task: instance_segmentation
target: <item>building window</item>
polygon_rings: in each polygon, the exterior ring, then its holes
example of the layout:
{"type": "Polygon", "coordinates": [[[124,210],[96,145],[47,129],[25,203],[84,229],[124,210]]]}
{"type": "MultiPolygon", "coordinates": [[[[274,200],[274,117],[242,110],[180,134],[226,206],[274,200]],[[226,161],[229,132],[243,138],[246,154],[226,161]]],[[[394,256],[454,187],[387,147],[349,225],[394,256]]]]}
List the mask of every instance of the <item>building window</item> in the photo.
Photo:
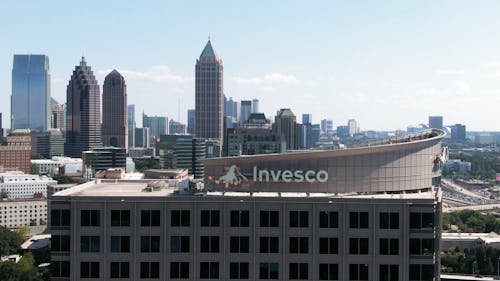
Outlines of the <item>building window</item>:
{"type": "Polygon", "coordinates": [[[116,227],[126,227],[130,226],[130,211],[128,210],[111,210],[111,226],[116,227]]]}
{"type": "Polygon", "coordinates": [[[259,268],[259,278],[262,279],[279,279],[279,264],[277,263],[260,263],[259,268]]]}
{"type": "Polygon", "coordinates": [[[306,228],[309,226],[308,223],[308,212],[306,211],[290,211],[289,214],[289,226],[292,228],[298,228],[298,227],[302,228],[306,228]]]}
{"type": "Polygon", "coordinates": [[[128,236],[111,236],[111,252],[130,252],[130,237],[128,236]]]}
{"type": "Polygon", "coordinates": [[[434,239],[423,239],[414,238],[410,239],[410,255],[434,255],[434,239]]]}
{"type": "Polygon", "coordinates": [[[99,252],[100,250],[100,237],[98,236],[81,236],[80,239],[80,251],[83,252],[99,252]]]}
{"type": "Polygon", "coordinates": [[[151,227],[160,226],[160,210],[142,210],[141,213],[141,226],[146,227],[151,227]]]}
{"type": "Polygon", "coordinates": [[[399,266],[393,264],[389,265],[385,264],[386,265],[382,264],[379,267],[379,280],[382,281],[398,281],[399,279],[399,266]]]}
{"type": "Polygon", "coordinates": [[[204,227],[219,227],[220,225],[220,211],[218,210],[202,210],[201,213],[201,226],[204,227]]]}
{"type": "Polygon", "coordinates": [[[308,278],[308,264],[306,263],[290,263],[289,266],[289,279],[292,280],[307,280],[308,278]]]}
{"type": "Polygon", "coordinates": [[[338,280],[338,274],[339,270],[338,268],[338,264],[319,264],[319,279],[322,280],[338,280]]]}
{"type": "Polygon", "coordinates": [[[349,280],[368,280],[368,264],[349,264],[349,280]]]}
{"type": "Polygon", "coordinates": [[[380,255],[399,255],[399,239],[393,239],[381,238],[380,241],[380,255]]]}
{"type": "Polygon", "coordinates": [[[260,253],[279,253],[279,237],[260,237],[260,253]]]}
{"type": "Polygon", "coordinates": [[[247,236],[231,236],[230,239],[230,252],[233,253],[249,253],[249,237],[247,236]]]}
{"type": "Polygon", "coordinates": [[[219,279],[219,263],[217,262],[200,262],[200,279],[219,279]]]}
{"type": "Polygon", "coordinates": [[[68,261],[51,261],[50,265],[51,267],[51,276],[54,277],[70,277],[70,262],[68,261]]]}
{"type": "Polygon", "coordinates": [[[66,235],[53,235],[51,238],[51,251],[59,252],[63,252],[70,251],[70,236],[66,235]]]}
{"type": "Polygon", "coordinates": [[[141,252],[160,252],[160,236],[141,236],[141,252]]]}
{"type": "Polygon", "coordinates": [[[409,280],[412,281],[430,281],[434,280],[434,265],[411,264],[410,264],[409,280]]]}
{"type": "Polygon", "coordinates": [[[292,254],[296,254],[301,253],[299,254],[304,254],[308,253],[308,237],[290,237],[289,240],[289,245],[290,253],[292,254]]]}
{"type": "Polygon", "coordinates": [[[201,236],[200,239],[200,252],[205,253],[209,253],[207,252],[214,253],[218,253],[219,251],[219,237],[217,236],[201,236]]]}
{"type": "Polygon", "coordinates": [[[230,279],[248,279],[249,277],[249,263],[243,262],[231,262],[230,265],[230,279]]]}
{"type": "Polygon", "coordinates": [[[174,227],[189,227],[190,225],[190,210],[172,210],[171,213],[171,226],[174,227]]]}
{"type": "Polygon", "coordinates": [[[423,213],[417,212],[413,213],[414,212],[410,213],[410,229],[433,229],[434,227],[434,213],[423,213]]]}
{"type": "Polygon", "coordinates": [[[338,212],[333,212],[321,211],[319,214],[319,222],[320,228],[338,228],[338,212]]]}
{"type": "Polygon", "coordinates": [[[260,211],[260,227],[279,227],[279,211],[260,211]]]}
{"type": "Polygon", "coordinates": [[[230,212],[230,218],[231,222],[230,223],[231,227],[249,227],[249,211],[243,210],[245,211],[242,211],[234,210],[230,212]]]}
{"type": "Polygon", "coordinates": [[[380,229],[399,229],[399,213],[395,212],[387,213],[388,212],[384,212],[379,214],[380,216],[380,229]]]}
{"type": "Polygon", "coordinates": [[[111,262],[110,265],[110,278],[114,279],[121,278],[129,278],[129,262],[111,262]]]}
{"type": "Polygon", "coordinates": [[[96,227],[100,226],[100,211],[98,210],[81,210],[81,226],[89,226],[96,227]]]}
{"type": "Polygon", "coordinates": [[[173,279],[189,279],[189,262],[171,262],[170,265],[170,278],[173,279]]]}
{"type": "Polygon", "coordinates": [[[170,251],[173,253],[179,253],[181,252],[186,253],[190,251],[190,237],[188,236],[171,236],[170,241],[170,251]]]}
{"type": "Polygon", "coordinates": [[[58,209],[55,209],[51,210],[51,226],[70,226],[70,210],[58,209]]]}
{"type": "Polygon", "coordinates": [[[351,212],[349,213],[350,223],[350,228],[368,228],[369,223],[368,212],[351,212]]]}
{"type": "Polygon", "coordinates": [[[160,271],[159,262],[141,262],[140,265],[140,278],[145,279],[159,279],[160,271]]]}
{"type": "Polygon", "coordinates": [[[99,262],[81,262],[80,265],[80,278],[100,278],[99,266],[99,262]]]}
{"type": "Polygon", "coordinates": [[[319,253],[322,254],[338,254],[338,238],[336,237],[320,237],[319,240],[319,253]]]}
{"type": "Polygon", "coordinates": [[[364,255],[368,254],[369,245],[368,238],[350,238],[349,241],[349,254],[354,255],[364,255]]]}

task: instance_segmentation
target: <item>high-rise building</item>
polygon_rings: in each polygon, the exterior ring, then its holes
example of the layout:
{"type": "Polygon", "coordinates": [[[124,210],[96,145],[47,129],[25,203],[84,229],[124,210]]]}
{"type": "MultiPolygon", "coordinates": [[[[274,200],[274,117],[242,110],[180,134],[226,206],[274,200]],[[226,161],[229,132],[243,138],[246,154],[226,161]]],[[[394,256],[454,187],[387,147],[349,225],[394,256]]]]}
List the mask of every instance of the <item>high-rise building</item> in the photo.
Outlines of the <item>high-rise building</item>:
{"type": "Polygon", "coordinates": [[[128,148],[128,122],[127,93],[125,79],[117,70],[114,70],[106,76],[104,81],[103,88],[102,103],[103,111],[102,136],[103,146],[110,146],[128,148]]]}
{"type": "Polygon", "coordinates": [[[280,153],[284,153],[286,149],[286,141],[282,139],[282,135],[276,132],[273,132],[271,127],[259,126],[253,126],[251,127],[241,127],[228,129],[227,138],[227,156],[254,155],[261,154],[280,153]]]}
{"type": "Polygon", "coordinates": [[[31,173],[31,140],[30,131],[27,129],[18,129],[11,132],[6,138],[5,143],[0,143],[0,170],[14,170],[21,171],[25,173],[31,173]]]}
{"type": "Polygon", "coordinates": [[[466,139],[466,126],[461,124],[456,124],[451,127],[451,140],[454,141],[465,141],[466,139]]]}
{"type": "Polygon", "coordinates": [[[347,126],[345,126],[341,125],[343,126],[338,126],[336,130],[336,134],[339,138],[343,138],[348,137],[350,136],[349,131],[349,127],[347,126]]]}
{"type": "Polygon", "coordinates": [[[284,108],[285,109],[280,109],[277,113],[275,117],[275,122],[273,125],[273,130],[278,133],[281,134],[286,142],[286,149],[289,150],[297,149],[296,131],[297,127],[296,117],[290,109],[284,108]]]}
{"type": "Polygon", "coordinates": [[[442,129],[443,127],[443,116],[429,116],[428,121],[429,125],[429,129],[430,128],[442,129]]]}
{"type": "Polygon", "coordinates": [[[29,129],[33,131],[44,131],[50,128],[51,107],[49,58],[45,55],[14,55],[12,74],[11,118],[11,129],[29,129]]]}
{"type": "Polygon", "coordinates": [[[49,126],[53,129],[59,129],[63,131],[65,130],[64,125],[64,107],[54,99],[52,97],[51,100],[51,126],[49,126]]]}
{"type": "Polygon", "coordinates": [[[100,88],[91,68],[86,62],[83,56],[80,64],[75,67],[67,88],[67,112],[65,152],[66,156],[77,158],[81,158],[83,151],[91,150],[102,146],[101,137],[101,121],[100,98],[100,88]]]}
{"type": "Polygon", "coordinates": [[[333,121],[330,119],[325,119],[321,120],[321,130],[325,133],[329,133],[333,131],[333,121]]]}
{"type": "Polygon", "coordinates": [[[128,113],[128,145],[130,149],[130,147],[134,147],[136,146],[135,141],[135,130],[136,126],[135,115],[135,105],[133,104],[130,105],[129,104],[127,109],[128,113]]]}
{"type": "Polygon", "coordinates": [[[152,137],[157,138],[158,138],[162,135],[164,135],[168,134],[168,119],[167,117],[157,116],[151,116],[145,115],[143,112],[143,127],[148,127],[151,129],[151,133],[152,137]]]}
{"type": "Polygon", "coordinates": [[[243,126],[252,112],[252,101],[250,100],[242,100],[241,102],[240,113],[240,117],[239,122],[240,120],[240,125],[243,126]]]}
{"type": "Polygon", "coordinates": [[[359,132],[359,126],[356,120],[354,119],[349,119],[347,124],[349,132],[349,135],[352,136],[359,132]]]}
{"type": "Polygon", "coordinates": [[[59,156],[64,155],[64,143],[65,141],[63,132],[59,129],[52,129],[42,132],[38,132],[34,131],[31,135],[32,155],[34,156],[38,156],[40,155],[46,158],[50,158],[54,156],[59,156]]]}
{"type": "Polygon", "coordinates": [[[125,172],[126,166],[126,148],[110,147],[101,147],[90,151],[86,151],[82,153],[83,169],[83,175],[93,177],[97,171],[104,171],[108,169],[115,168],[122,168],[125,172]]]}
{"type": "Polygon", "coordinates": [[[178,134],[185,135],[186,133],[186,125],[181,123],[182,122],[175,121],[171,119],[169,122],[169,134],[178,134]]]}
{"type": "Polygon", "coordinates": [[[2,114],[0,111],[0,138],[4,136],[2,122],[2,114]]]}
{"type": "Polygon", "coordinates": [[[306,114],[302,114],[302,124],[312,124],[312,114],[308,113],[306,114]]]}
{"type": "Polygon", "coordinates": [[[259,102],[259,100],[257,99],[253,99],[252,102],[252,113],[260,113],[259,102]]]}
{"type": "Polygon", "coordinates": [[[195,109],[189,109],[187,113],[188,113],[187,120],[188,120],[187,129],[187,133],[193,135],[195,134],[195,122],[196,118],[195,109]]]}
{"type": "Polygon", "coordinates": [[[145,127],[141,128],[135,128],[135,147],[149,148],[150,146],[150,142],[152,137],[151,135],[151,131],[149,127],[145,127]]]}
{"type": "Polygon", "coordinates": [[[223,144],[224,117],[223,78],[223,66],[222,61],[215,52],[209,39],[199,58],[196,62],[195,81],[195,133],[197,137],[208,139],[218,139],[221,145],[223,144]]]}
{"type": "Polygon", "coordinates": [[[160,167],[163,169],[188,169],[189,174],[193,175],[197,179],[202,179],[204,176],[204,168],[203,161],[205,158],[205,148],[206,144],[205,139],[195,137],[191,135],[161,135],[158,146],[160,158],[160,167]]]}

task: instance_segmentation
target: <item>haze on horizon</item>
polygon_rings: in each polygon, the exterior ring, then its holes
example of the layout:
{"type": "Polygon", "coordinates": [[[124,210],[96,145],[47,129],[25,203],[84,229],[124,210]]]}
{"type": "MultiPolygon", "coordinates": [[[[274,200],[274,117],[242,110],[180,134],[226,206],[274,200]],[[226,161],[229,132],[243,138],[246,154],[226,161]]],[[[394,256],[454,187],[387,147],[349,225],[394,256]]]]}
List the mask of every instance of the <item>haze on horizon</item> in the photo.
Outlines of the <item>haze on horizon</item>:
{"type": "Polygon", "coordinates": [[[427,122],[428,115],[443,115],[445,124],[465,123],[467,130],[500,131],[497,121],[500,116],[500,38],[498,34],[500,1],[420,1],[416,2],[370,1],[347,2],[333,1],[292,2],[286,1],[255,1],[248,3],[228,1],[192,2],[184,1],[106,2],[92,0],[78,6],[61,1],[1,1],[0,6],[0,110],[3,114],[3,127],[9,127],[12,60],[14,54],[45,54],[49,56],[52,81],[51,96],[63,104],[66,99],[66,86],[73,70],[83,54],[95,73],[101,88],[107,73],[116,68],[126,77],[129,104],[136,104],[137,125],[142,126],[141,113],[167,116],[176,120],[180,110],[180,121],[186,122],[187,109],[194,108],[194,65],[209,36],[224,65],[224,89],[226,96],[237,100],[259,98],[261,111],[271,120],[279,108],[290,108],[300,118],[302,113],[312,113],[314,124],[325,118],[333,118],[334,126],[345,125],[350,117],[357,119],[362,130],[392,130],[427,122]]]}

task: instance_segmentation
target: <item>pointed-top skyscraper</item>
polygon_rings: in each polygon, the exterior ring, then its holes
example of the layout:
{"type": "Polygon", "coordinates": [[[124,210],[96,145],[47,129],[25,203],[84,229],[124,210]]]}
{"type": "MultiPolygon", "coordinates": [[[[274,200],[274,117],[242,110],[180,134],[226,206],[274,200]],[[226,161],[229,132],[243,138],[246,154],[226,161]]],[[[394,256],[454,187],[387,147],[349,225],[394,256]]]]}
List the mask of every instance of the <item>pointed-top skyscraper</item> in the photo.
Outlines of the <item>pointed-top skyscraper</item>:
{"type": "Polygon", "coordinates": [[[102,140],[104,146],[109,146],[120,147],[128,149],[128,129],[127,96],[125,78],[116,70],[114,70],[106,76],[104,81],[103,88],[102,106],[103,108],[102,140]]]}
{"type": "Polygon", "coordinates": [[[224,106],[223,83],[223,66],[222,61],[217,55],[212,46],[210,39],[209,39],[199,58],[196,62],[195,111],[195,132],[196,136],[208,139],[217,140],[222,148],[223,142],[224,106]]]}
{"type": "Polygon", "coordinates": [[[83,56],[80,64],[75,67],[67,88],[67,112],[65,154],[70,157],[81,158],[83,153],[81,152],[102,146],[101,135],[100,88],[91,69],[87,64],[83,56]]]}

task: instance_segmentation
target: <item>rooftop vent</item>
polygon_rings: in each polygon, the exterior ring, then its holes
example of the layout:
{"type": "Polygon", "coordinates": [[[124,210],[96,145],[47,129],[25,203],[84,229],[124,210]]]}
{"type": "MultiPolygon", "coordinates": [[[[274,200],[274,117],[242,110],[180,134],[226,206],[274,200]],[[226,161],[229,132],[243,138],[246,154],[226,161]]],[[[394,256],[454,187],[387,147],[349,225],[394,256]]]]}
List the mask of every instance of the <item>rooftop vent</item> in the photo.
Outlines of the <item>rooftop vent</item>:
{"type": "Polygon", "coordinates": [[[158,181],[152,181],[147,184],[147,187],[143,189],[143,192],[149,192],[158,191],[165,187],[165,182],[160,180],[156,180],[158,181]]]}

